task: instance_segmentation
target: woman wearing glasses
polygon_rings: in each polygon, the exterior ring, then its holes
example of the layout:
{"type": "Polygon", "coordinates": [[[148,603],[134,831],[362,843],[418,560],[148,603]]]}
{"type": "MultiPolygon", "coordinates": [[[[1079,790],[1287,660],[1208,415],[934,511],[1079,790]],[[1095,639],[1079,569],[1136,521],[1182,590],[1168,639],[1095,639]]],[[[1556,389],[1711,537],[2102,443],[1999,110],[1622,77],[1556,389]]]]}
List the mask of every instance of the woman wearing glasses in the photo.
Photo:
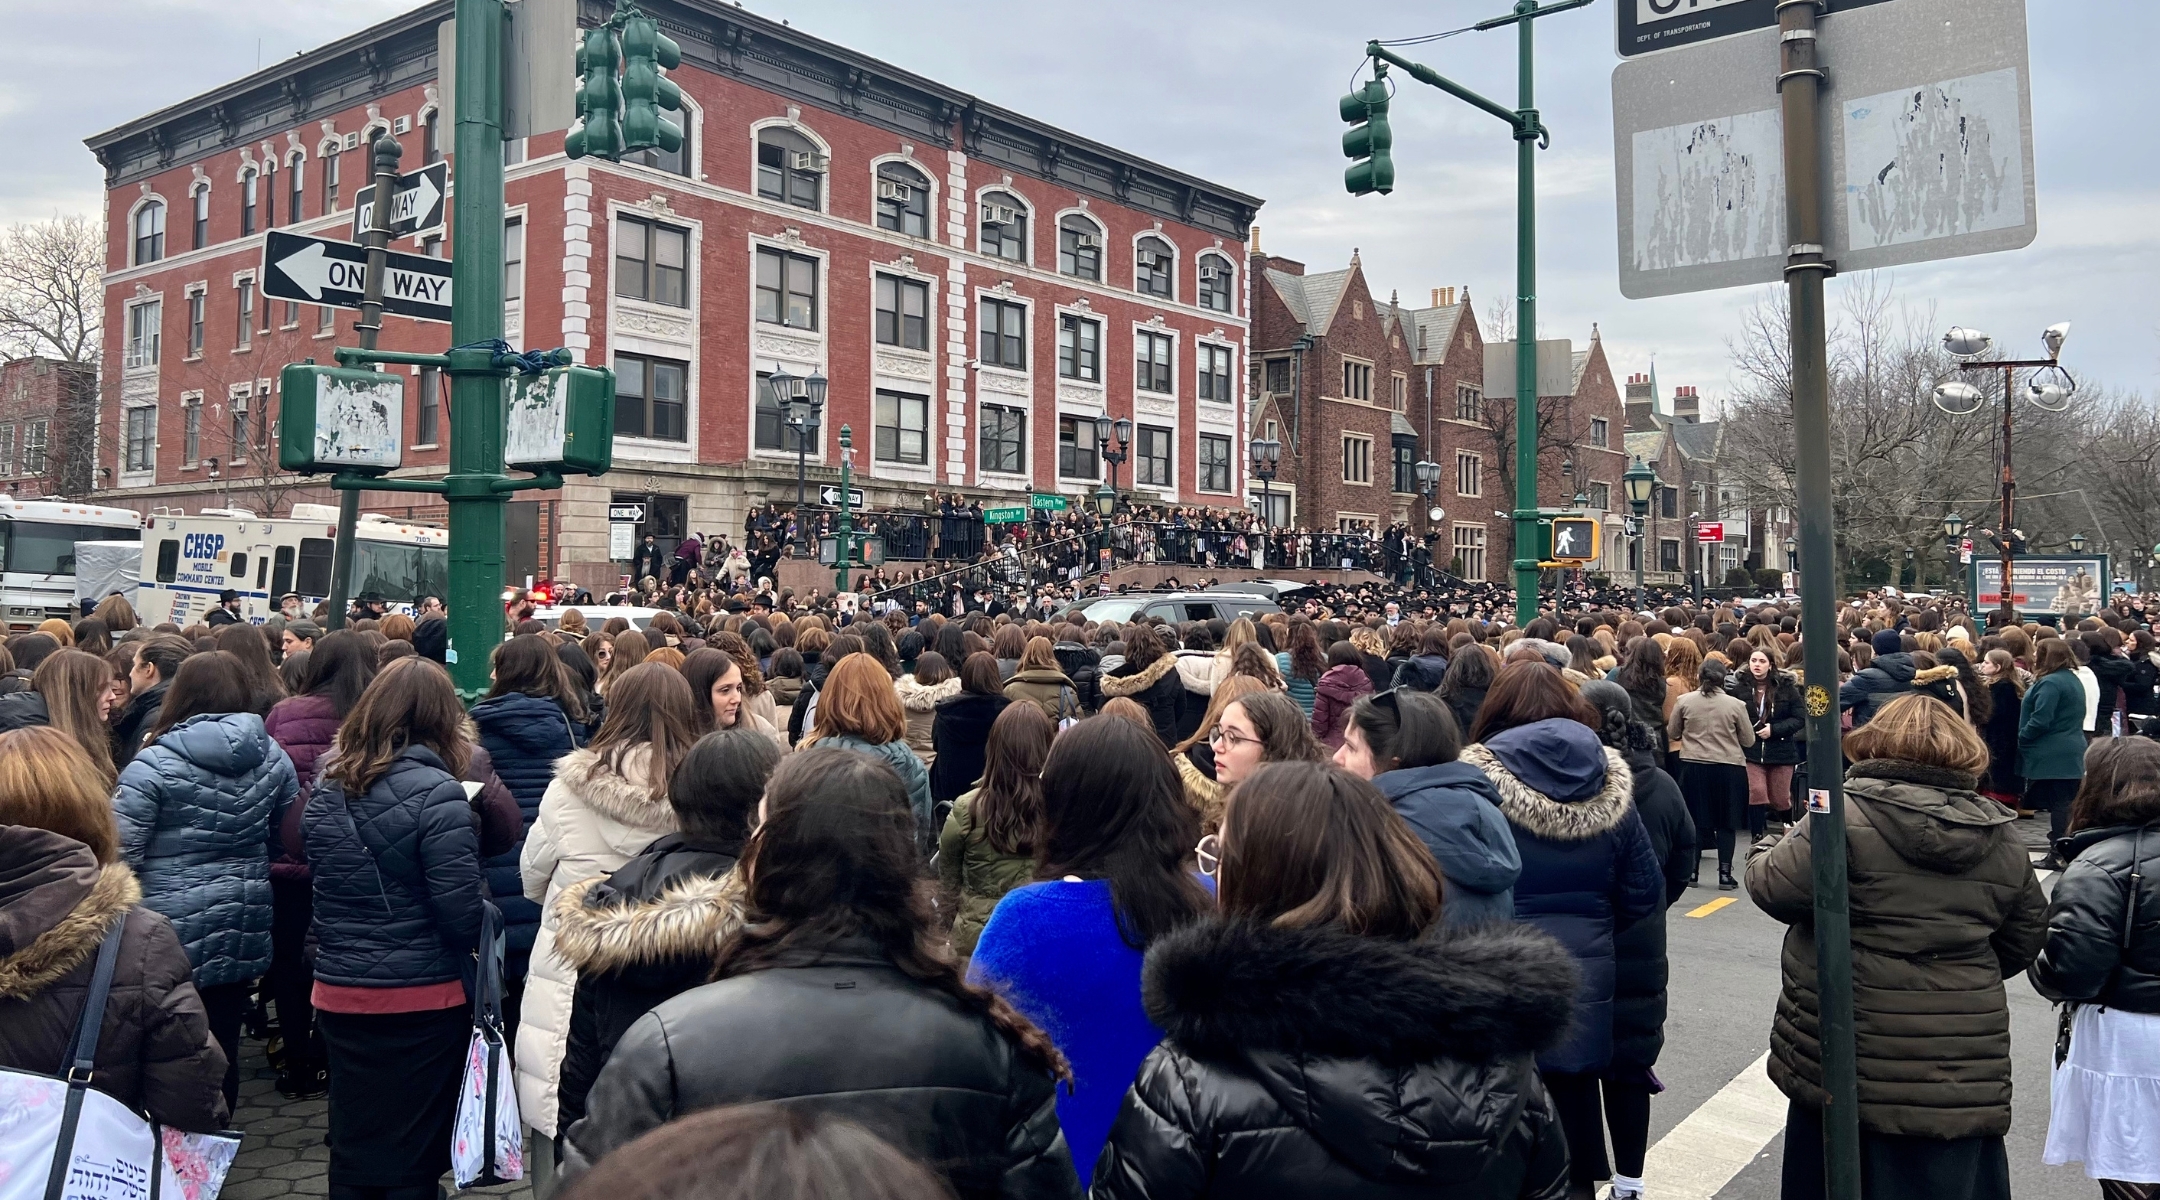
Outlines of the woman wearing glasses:
{"type": "Polygon", "coordinates": [[[1235,787],[1263,763],[1292,761],[1324,762],[1327,754],[1314,736],[1306,714],[1284,693],[1264,690],[1224,706],[1211,736],[1217,783],[1226,789],[1235,787]]]}

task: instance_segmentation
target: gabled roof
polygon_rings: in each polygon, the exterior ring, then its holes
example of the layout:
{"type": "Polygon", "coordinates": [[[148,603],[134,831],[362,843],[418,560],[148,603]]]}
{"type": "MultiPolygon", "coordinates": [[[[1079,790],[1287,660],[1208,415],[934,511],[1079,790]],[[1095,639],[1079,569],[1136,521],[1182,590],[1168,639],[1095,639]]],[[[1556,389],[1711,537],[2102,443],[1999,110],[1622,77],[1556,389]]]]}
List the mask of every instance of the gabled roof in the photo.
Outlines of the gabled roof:
{"type": "Polygon", "coordinates": [[[1570,389],[1568,394],[1571,396],[1579,394],[1591,355],[1591,351],[1587,349],[1572,352],[1572,368],[1570,389]]]}
{"type": "Polygon", "coordinates": [[[1414,334],[1418,362],[1445,365],[1468,303],[1466,299],[1453,305],[1413,310],[1408,315],[1408,325],[1414,334]]]}
{"type": "Polygon", "coordinates": [[[1673,421],[1667,418],[1667,426],[1680,453],[1689,460],[1714,462],[1717,457],[1721,438],[1721,422],[1695,423],[1680,421],[1673,421]]]}
{"type": "Polygon", "coordinates": [[[1313,336],[1325,336],[1354,268],[1316,274],[1296,275],[1269,267],[1265,275],[1295,319],[1313,336]]]}
{"type": "Polygon", "coordinates": [[[1663,429],[1629,432],[1624,435],[1625,451],[1630,459],[1640,458],[1647,464],[1654,465],[1662,456],[1666,435],[1663,429]]]}
{"type": "Polygon", "coordinates": [[[1407,419],[1405,415],[1399,412],[1390,412],[1390,423],[1391,435],[1403,435],[1415,437],[1419,434],[1416,426],[1407,419]]]}

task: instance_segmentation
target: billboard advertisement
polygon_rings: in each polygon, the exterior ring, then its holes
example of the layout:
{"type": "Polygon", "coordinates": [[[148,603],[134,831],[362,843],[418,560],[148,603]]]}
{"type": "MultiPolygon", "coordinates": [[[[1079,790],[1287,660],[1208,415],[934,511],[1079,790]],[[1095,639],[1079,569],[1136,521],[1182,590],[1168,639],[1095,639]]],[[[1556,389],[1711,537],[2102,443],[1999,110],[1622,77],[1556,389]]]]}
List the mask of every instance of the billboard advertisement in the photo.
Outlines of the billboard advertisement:
{"type": "MultiPolygon", "coordinates": [[[[2035,616],[2080,616],[2096,612],[2109,596],[2108,555],[2018,555],[2014,561],[2012,604],[2019,612],[2035,616]]],[[[2002,601],[2002,572],[2000,559],[1976,557],[1972,567],[1971,593],[1975,611],[1999,606],[2002,601]]]]}

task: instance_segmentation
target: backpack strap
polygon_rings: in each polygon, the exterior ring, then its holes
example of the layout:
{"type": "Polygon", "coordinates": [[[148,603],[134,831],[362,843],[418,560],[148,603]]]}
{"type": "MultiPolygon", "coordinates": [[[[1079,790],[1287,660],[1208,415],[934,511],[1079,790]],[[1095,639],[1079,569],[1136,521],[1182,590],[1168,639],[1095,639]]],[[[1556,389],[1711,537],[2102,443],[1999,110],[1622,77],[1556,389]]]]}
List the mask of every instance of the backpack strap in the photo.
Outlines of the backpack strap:
{"type": "Polygon", "coordinates": [[[60,1128],[44,1193],[44,1200],[60,1200],[71,1171],[74,1144],[84,1098],[94,1076],[94,1059],[127,918],[124,912],[114,922],[100,944],[86,998],[70,1046],[65,1075],[68,1086],[60,1128]]]}

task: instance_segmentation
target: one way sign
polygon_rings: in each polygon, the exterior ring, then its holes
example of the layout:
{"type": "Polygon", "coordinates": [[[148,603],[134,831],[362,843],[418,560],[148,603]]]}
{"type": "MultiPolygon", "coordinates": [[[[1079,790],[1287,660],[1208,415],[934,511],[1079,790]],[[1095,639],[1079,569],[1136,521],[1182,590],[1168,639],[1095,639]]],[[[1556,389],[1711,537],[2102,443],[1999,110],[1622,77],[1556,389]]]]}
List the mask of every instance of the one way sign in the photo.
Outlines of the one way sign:
{"type": "MultiPolygon", "coordinates": [[[[272,230],[265,237],[261,290],[266,297],[355,309],[361,307],[366,277],[366,249],[353,243],[272,230]]],[[[385,313],[448,323],[451,319],[451,261],[391,251],[382,293],[385,313]]]]}
{"type": "MultiPolygon", "coordinates": [[[[407,237],[439,229],[444,225],[448,176],[448,163],[438,162],[413,173],[399,176],[396,183],[390,215],[391,225],[390,233],[393,238],[407,237]]],[[[372,221],[373,185],[361,188],[355,198],[352,237],[356,242],[362,240],[372,221]]]]}

